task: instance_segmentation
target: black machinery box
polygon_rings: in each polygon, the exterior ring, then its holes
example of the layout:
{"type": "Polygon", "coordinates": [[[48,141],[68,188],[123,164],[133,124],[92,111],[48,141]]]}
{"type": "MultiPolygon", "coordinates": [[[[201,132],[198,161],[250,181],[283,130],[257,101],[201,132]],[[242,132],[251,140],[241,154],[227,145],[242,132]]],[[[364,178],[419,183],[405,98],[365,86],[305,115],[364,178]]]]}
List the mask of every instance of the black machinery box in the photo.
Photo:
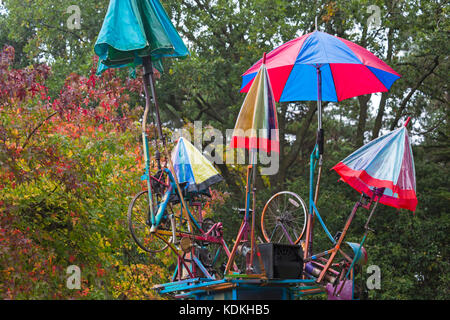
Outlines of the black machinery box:
{"type": "MultiPolygon", "coordinates": [[[[273,243],[267,243],[263,244],[259,244],[258,249],[261,255],[267,277],[270,279],[299,279],[302,277],[303,269],[303,251],[301,247],[297,245],[293,245],[273,243]]],[[[260,266],[259,260],[256,256],[254,260],[254,265],[257,273],[262,273],[260,266]]]]}

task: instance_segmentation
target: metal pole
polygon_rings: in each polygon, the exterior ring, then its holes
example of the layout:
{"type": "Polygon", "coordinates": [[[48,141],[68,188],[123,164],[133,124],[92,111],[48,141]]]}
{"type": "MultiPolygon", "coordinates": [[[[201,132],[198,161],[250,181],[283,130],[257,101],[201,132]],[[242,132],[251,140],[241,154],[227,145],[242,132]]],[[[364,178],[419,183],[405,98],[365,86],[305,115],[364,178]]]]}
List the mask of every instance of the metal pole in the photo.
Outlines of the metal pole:
{"type": "Polygon", "coordinates": [[[310,203],[309,210],[310,208],[310,215],[308,218],[308,227],[307,229],[305,257],[312,254],[313,237],[314,223],[315,213],[313,209],[313,204],[317,203],[322,169],[322,165],[323,159],[322,160],[323,148],[323,139],[322,116],[322,89],[321,82],[322,84],[320,65],[315,65],[317,77],[317,101],[318,123],[318,128],[316,140],[316,145],[311,155],[310,160],[310,195],[309,199],[310,203]],[[314,162],[317,157],[318,153],[318,176],[316,184],[315,192],[313,198],[313,189],[314,167],[314,162]]]}
{"type": "Polygon", "coordinates": [[[252,218],[251,229],[251,238],[250,240],[251,244],[250,263],[250,267],[253,266],[253,261],[255,246],[255,233],[254,235],[255,227],[255,218],[256,190],[256,150],[252,148],[251,152],[252,176],[252,182],[251,184],[253,201],[252,208],[252,215],[251,220],[252,218]]]}
{"type": "Polygon", "coordinates": [[[321,76],[321,71],[320,69],[321,65],[316,65],[317,81],[317,94],[318,100],[317,98],[318,116],[318,130],[322,129],[322,94],[321,85],[322,81],[321,76]]]}
{"type": "Polygon", "coordinates": [[[152,226],[155,222],[154,205],[154,196],[151,188],[150,177],[150,156],[148,148],[148,142],[147,138],[146,129],[148,115],[150,108],[151,103],[150,100],[150,95],[148,90],[149,82],[149,77],[144,73],[143,79],[145,99],[145,107],[144,114],[142,120],[142,134],[143,146],[144,150],[143,151],[144,155],[145,167],[147,178],[147,184],[149,204],[150,218],[150,223],[152,226]]]}
{"type": "Polygon", "coordinates": [[[236,253],[242,239],[244,239],[244,241],[248,240],[248,228],[250,197],[250,187],[251,172],[252,166],[250,163],[247,167],[246,182],[245,205],[245,212],[244,217],[233,247],[226,266],[224,274],[228,274],[229,271],[234,262],[236,253]]]}
{"type": "Polygon", "coordinates": [[[152,64],[150,55],[145,57],[143,57],[144,75],[148,75],[151,90],[153,99],[153,102],[155,106],[155,110],[158,129],[159,137],[162,141],[165,154],[167,161],[169,165],[169,169],[172,173],[179,195],[180,201],[182,205],[182,209],[185,214],[186,219],[188,223],[188,230],[192,232],[191,222],[181,188],[178,181],[169,152],[167,147],[165,138],[163,134],[158,102],[157,101],[156,93],[154,85],[154,76],[152,64]]]}
{"type": "Polygon", "coordinates": [[[317,280],[318,284],[319,283],[323,280],[328,269],[331,265],[340,247],[342,242],[344,239],[352,221],[354,218],[356,214],[357,210],[361,205],[360,201],[358,201],[354,206],[350,215],[347,220],[342,232],[325,266],[322,270],[317,280]]]}

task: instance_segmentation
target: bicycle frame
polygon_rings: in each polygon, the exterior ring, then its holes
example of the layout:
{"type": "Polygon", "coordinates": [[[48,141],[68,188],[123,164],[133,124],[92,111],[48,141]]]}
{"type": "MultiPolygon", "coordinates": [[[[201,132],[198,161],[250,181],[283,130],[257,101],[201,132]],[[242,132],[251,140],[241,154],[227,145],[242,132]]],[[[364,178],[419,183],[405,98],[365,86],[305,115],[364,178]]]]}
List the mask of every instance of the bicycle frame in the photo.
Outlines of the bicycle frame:
{"type": "MultiPolygon", "coordinates": [[[[294,241],[292,241],[292,240],[286,229],[284,225],[280,223],[277,223],[274,229],[270,238],[271,240],[273,236],[274,235],[278,228],[282,228],[281,229],[283,233],[282,233],[287,239],[291,245],[294,245],[294,241]]],[[[278,240],[278,242],[281,241],[282,237],[278,240]]]]}
{"type": "MultiPolygon", "coordinates": [[[[250,257],[247,256],[246,263],[246,272],[249,273],[253,265],[253,259],[255,251],[258,251],[255,245],[254,229],[255,215],[255,189],[250,187],[254,184],[256,175],[256,152],[252,152],[252,164],[247,167],[246,189],[245,204],[245,214],[237,236],[230,256],[225,269],[225,274],[229,274],[231,267],[234,263],[236,253],[240,244],[249,240],[249,233],[250,235],[250,257]],[[250,217],[250,208],[252,197],[253,194],[253,205],[252,214],[250,217]]],[[[262,274],[256,274],[250,276],[264,278],[266,276],[263,262],[260,254],[257,252],[257,255],[262,272],[262,274]]],[[[250,277],[248,273],[246,277],[250,277]]]]}
{"type": "MultiPolygon", "coordinates": [[[[329,259],[324,259],[326,263],[322,266],[322,270],[317,278],[318,283],[322,282],[330,268],[338,252],[342,254],[347,263],[350,264],[345,274],[344,283],[351,274],[357,259],[359,256],[361,248],[367,237],[369,229],[368,224],[377,206],[379,199],[384,192],[384,188],[374,188],[373,194],[368,203],[362,202],[366,196],[362,193],[360,200],[356,202],[351,212],[341,233],[337,240],[332,236],[322,219],[316,205],[318,194],[318,186],[319,182],[317,182],[315,196],[313,194],[313,190],[314,174],[317,163],[321,161],[321,156],[318,149],[318,144],[316,144],[310,158],[310,173],[309,196],[309,212],[307,224],[307,231],[305,243],[306,246],[304,254],[304,260],[305,264],[311,261],[315,262],[319,259],[323,259],[324,256],[330,255],[329,259]],[[359,207],[369,209],[374,201],[375,203],[365,225],[366,230],[357,252],[353,258],[350,257],[341,250],[341,245],[354,218],[359,207]],[[311,254],[312,249],[313,225],[316,217],[322,228],[334,246],[330,249],[314,255],[311,254]]],[[[342,290],[343,283],[338,293],[342,290]]]]}
{"type": "MultiPolygon", "coordinates": [[[[203,231],[201,227],[190,211],[186,203],[170,156],[168,150],[165,137],[162,130],[162,125],[159,112],[159,108],[155,90],[154,82],[155,82],[151,57],[147,56],[143,58],[143,65],[144,73],[143,78],[145,98],[145,108],[142,123],[142,138],[145,163],[145,173],[140,180],[146,180],[148,199],[148,214],[146,223],[150,226],[150,232],[167,244],[176,254],[179,266],[183,266],[187,268],[187,264],[174,246],[176,237],[184,237],[200,241],[219,243],[229,257],[230,253],[223,238],[221,231],[222,227],[221,223],[214,224],[210,230],[203,231]],[[150,158],[148,140],[146,131],[147,119],[149,113],[152,100],[155,108],[156,123],[158,131],[154,133],[162,143],[169,169],[165,167],[164,172],[169,176],[169,183],[165,184],[161,179],[157,179],[150,174],[150,158]],[[184,218],[188,226],[188,232],[178,232],[176,229],[174,216],[168,217],[166,211],[172,194],[179,195],[181,210],[180,219],[184,218]],[[161,184],[167,188],[160,202],[155,198],[155,193],[152,187],[152,180],[161,184]],[[164,217],[171,218],[172,227],[172,231],[158,229],[164,217]],[[201,232],[201,235],[195,235],[192,225],[201,232]],[[165,238],[165,236],[172,236],[172,243],[165,238]],[[213,230],[218,231],[216,236],[213,235],[213,230]]],[[[206,269],[194,255],[192,258],[193,263],[191,267],[196,265],[209,277],[206,269]]],[[[156,159],[158,162],[158,169],[161,169],[159,162],[159,153],[157,149],[156,159]]],[[[190,277],[193,274],[188,270],[190,277]]]]}
{"type": "MultiPolygon", "coordinates": [[[[157,211],[155,215],[154,222],[151,226],[151,232],[155,233],[157,237],[167,243],[177,256],[178,263],[173,276],[173,280],[175,280],[177,276],[180,280],[182,276],[182,268],[188,268],[186,253],[181,254],[173,246],[175,239],[184,237],[192,239],[198,242],[216,243],[220,245],[216,253],[212,262],[212,266],[216,263],[222,249],[229,258],[230,252],[223,237],[222,230],[222,222],[215,223],[209,230],[203,230],[196,219],[192,214],[188,207],[185,208],[188,213],[192,223],[201,233],[196,235],[189,232],[183,232],[177,231],[173,227],[171,231],[158,229],[159,226],[164,217],[174,219],[174,217],[167,216],[167,207],[170,202],[171,195],[177,194],[177,191],[172,173],[169,169],[165,168],[164,171],[169,177],[169,185],[152,176],[148,178],[163,184],[167,189],[157,207],[157,211]],[[172,236],[172,242],[166,240],[162,236],[172,236]]],[[[207,278],[213,278],[208,272],[199,259],[194,254],[192,250],[190,253],[191,257],[189,259],[191,263],[189,269],[187,269],[190,277],[196,274],[196,268],[200,269],[207,278]]],[[[180,218],[182,217],[183,209],[181,207],[180,218]]],[[[237,270],[237,266],[235,264],[232,269],[237,270]]],[[[183,206],[183,204],[180,200],[180,205],[183,206]]]]}
{"type": "MultiPolygon", "coordinates": [[[[163,197],[161,203],[157,204],[157,213],[152,221],[151,228],[150,232],[155,232],[159,226],[163,217],[165,216],[167,207],[170,201],[170,196],[176,194],[176,187],[175,180],[172,174],[168,168],[164,168],[164,172],[169,176],[169,185],[163,184],[168,188],[163,197]]],[[[186,205],[186,210],[190,218],[194,225],[198,230],[202,230],[197,221],[192,214],[186,205]]],[[[162,183],[161,181],[151,176],[155,181],[162,183]]],[[[180,199],[181,206],[183,207],[183,204],[180,199]]],[[[184,195],[178,195],[180,198],[184,195]]],[[[149,177],[147,181],[151,180],[149,177]]]]}
{"type": "Polygon", "coordinates": [[[305,259],[311,254],[312,248],[312,238],[313,224],[316,217],[328,237],[334,245],[336,241],[332,236],[322,219],[318,210],[315,203],[318,197],[318,186],[316,187],[316,191],[315,196],[313,192],[314,175],[315,169],[319,161],[321,161],[321,157],[319,153],[319,146],[320,145],[316,144],[310,157],[310,173],[309,196],[309,217],[307,226],[306,241],[305,259]]]}

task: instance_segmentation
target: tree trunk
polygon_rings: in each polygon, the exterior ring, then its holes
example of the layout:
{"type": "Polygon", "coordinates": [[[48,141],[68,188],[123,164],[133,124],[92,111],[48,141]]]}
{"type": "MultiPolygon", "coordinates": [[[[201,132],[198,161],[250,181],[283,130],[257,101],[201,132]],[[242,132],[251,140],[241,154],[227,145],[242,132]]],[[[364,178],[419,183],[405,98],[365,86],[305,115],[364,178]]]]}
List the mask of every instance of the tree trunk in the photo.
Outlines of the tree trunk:
{"type": "Polygon", "coordinates": [[[382,125],[382,121],[384,114],[385,109],[388,95],[388,93],[384,92],[383,91],[379,105],[378,110],[373,129],[372,134],[372,140],[377,138],[381,129],[382,125]]]}
{"type": "MultiPolygon", "coordinates": [[[[287,109],[287,104],[285,103],[280,103],[279,107],[280,111],[277,115],[278,120],[279,134],[279,147],[280,155],[279,159],[280,163],[284,154],[285,138],[284,140],[285,132],[286,117],[285,117],[287,109]]],[[[278,174],[270,176],[269,178],[271,186],[274,186],[284,179],[285,175],[286,168],[280,165],[278,174]]]]}
{"type": "MultiPolygon", "coordinates": [[[[372,132],[372,139],[374,139],[378,137],[382,126],[382,122],[384,115],[387,100],[388,94],[387,92],[383,92],[381,96],[381,98],[378,109],[377,114],[372,132]]],[[[387,50],[386,63],[390,65],[391,61],[392,61],[393,47],[393,28],[389,28],[389,30],[387,36],[387,50]]]]}
{"type": "MultiPolygon", "coordinates": [[[[295,141],[292,146],[288,155],[283,152],[282,154],[280,150],[280,157],[279,174],[275,175],[271,177],[271,183],[273,186],[278,185],[282,182],[286,180],[287,173],[289,169],[294,163],[298,157],[302,148],[313,118],[317,110],[317,106],[316,102],[312,102],[307,112],[303,117],[302,124],[300,130],[297,132],[295,141]]],[[[280,145],[283,141],[281,134],[281,129],[280,132],[280,145]]]]}
{"type": "Polygon", "coordinates": [[[360,109],[358,123],[355,143],[356,141],[356,146],[359,147],[363,145],[364,143],[364,134],[366,125],[367,117],[368,103],[371,97],[371,94],[366,94],[368,95],[358,96],[359,105],[360,109]]]}

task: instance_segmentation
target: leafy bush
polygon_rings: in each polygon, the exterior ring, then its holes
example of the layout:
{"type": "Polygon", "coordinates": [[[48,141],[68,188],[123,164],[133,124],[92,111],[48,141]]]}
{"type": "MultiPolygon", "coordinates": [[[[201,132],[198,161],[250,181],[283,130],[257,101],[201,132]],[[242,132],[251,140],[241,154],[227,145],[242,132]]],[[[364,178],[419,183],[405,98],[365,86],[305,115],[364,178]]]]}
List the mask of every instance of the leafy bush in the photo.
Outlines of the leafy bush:
{"type": "Polygon", "coordinates": [[[101,78],[96,77],[93,69],[90,78],[71,73],[56,99],[49,98],[45,83],[51,73],[49,66],[36,65],[20,70],[13,69],[14,49],[6,46],[0,54],[0,182],[1,197],[0,228],[0,298],[12,299],[125,298],[158,298],[150,289],[153,284],[167,279],[166,265],[174,258],[168,254],[162,254],[159,260],[139,252],[130,237],[126,221],[126,210],[132,196],[141,189],[139,178],[143,171],[140,138],[139,116],[143,109],[134,102],[140,100],[141,84],[139,80],[122,80],[110,71],[101,78]],[[69,290],[66,286],[66,268],[70,265],[80,266],[82,283],[80,290],[69,290]]]}

